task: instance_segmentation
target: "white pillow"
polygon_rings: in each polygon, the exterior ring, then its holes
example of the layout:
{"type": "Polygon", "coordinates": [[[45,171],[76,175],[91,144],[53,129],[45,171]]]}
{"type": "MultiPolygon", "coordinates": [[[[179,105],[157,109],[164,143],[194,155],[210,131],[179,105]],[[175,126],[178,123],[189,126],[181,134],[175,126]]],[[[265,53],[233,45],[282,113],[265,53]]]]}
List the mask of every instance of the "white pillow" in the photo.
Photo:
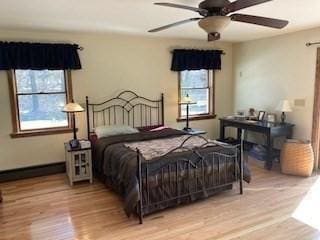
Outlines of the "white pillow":
{"type": "Polygon", "coordinates": [[[98,138],[107,137],[111,136],[129,134],[137,133],[140,132],[136,129],[130,126],[122,125],[111,125],[109,126],[100,126],[95,128],[95,132],[98,138]]]}

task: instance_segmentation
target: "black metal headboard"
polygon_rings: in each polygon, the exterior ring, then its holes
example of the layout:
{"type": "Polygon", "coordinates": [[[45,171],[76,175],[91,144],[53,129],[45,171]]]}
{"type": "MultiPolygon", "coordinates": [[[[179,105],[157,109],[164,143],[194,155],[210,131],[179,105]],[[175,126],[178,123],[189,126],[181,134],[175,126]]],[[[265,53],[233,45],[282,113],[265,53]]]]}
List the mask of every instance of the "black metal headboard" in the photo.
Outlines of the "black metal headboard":
{"type": "Polygon", "coordinates": [[[89,138],[95,127],[103,125],[115,125],[119,124],[124,125],[129,125],[133,127],[142,128],[146,128],[154,126],[164,126],[164,96],[162,92],[160,99],[156,100],[152,100],[141,96],[132,91],[127,90],[122,92],[115,97],[99,103],[90,103],[87,95],[86,99],[87,121],[87,128],[88,138],[89,138]]]}

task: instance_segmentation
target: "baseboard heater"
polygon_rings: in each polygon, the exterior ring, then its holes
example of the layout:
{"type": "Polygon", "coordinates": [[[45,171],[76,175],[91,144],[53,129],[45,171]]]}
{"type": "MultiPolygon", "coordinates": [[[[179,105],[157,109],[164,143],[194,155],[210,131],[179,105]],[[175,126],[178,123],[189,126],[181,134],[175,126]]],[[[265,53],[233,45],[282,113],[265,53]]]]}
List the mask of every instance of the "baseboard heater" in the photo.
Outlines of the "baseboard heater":
{"type": "Polygon", "coordinates": [[[65,162],[57,162],[59,163],[55,163],[43,165],[33,166],[24,168],[14,169],[10,170],[0,171],[0,183],[3,182],[11,181],[29,178],[36,177],[45,176],[55,174],[62,173],[66,171],[65,166],[65,162]]]}

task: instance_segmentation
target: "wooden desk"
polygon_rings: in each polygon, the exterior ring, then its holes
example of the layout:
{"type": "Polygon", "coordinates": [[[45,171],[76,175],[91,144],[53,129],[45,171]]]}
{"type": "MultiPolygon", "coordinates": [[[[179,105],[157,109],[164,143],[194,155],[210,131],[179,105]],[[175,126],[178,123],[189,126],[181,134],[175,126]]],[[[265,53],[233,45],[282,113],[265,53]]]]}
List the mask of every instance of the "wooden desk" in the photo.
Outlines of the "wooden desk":
{"type": "Polygon", "coordinates": [[[267,139],[266,148],[267,146],[267,159],[265,163],[265,168],[271,171],[273,163],[273,146],[274,138],[281,137],[292,138],[293,130],[294,125],[287,123],[281,124],[283,123],[271,123],[264,121],[258,121],[253,123],[245,120],[239,120],[224,118],[220,119],[220,139],[223,140],[225,139],[225,127],[233,127],[238,129],[237,134],[238,132],[238,140],[240,139],[241,129],[256,132],[262,133],[262,134],[266,135],[267,139]]]}

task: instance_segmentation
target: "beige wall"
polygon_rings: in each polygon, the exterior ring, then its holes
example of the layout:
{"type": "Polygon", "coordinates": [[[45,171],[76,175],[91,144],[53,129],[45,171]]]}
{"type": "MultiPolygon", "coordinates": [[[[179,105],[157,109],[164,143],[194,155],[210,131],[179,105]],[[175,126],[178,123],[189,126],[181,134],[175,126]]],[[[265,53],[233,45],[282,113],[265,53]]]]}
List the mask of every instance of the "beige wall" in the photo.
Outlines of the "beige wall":
{"type": "MultiPolygon", "coordinates": [[[[278,103],[282,99],[290,99],[292,106],[295,99],[305,99],[305,107],[293,106],[293,112],[288,114],[288,121],[296,124],[294,135],[296,138],[311,139],[312,117],[316,59],[316,47],[306,47],[306,42],[320,41],[320,28],[266,39],[236,44],[234,46],[234,68],[235,90],[235,110],[254,108],[258,110],[266,110],[269,112],[274,113],[278,103]]],[[[278,120],[280,113],[278,113],[278,120]]]]}
{"type": "MultiPolygon", "coordinates": [[[[83,103],[86,95],[99,99],[113,95],[121,90],[129,89],[150,98],[158,97],[162,91],[165,95],[165,110],[166,124],[173,127],[178,127],[176,122],[177,112],[177,73],[170,71],[171,56],[170,50],[175,47],[213,47],[223,49],[227,54],[223,56],[222,71],[216,72],[216,112],[219,117],[233,113],[232,45],[228,43],[218,43],[213,44],[203,41],[138,37],[113,34],[98,34],[26,32],[16,32],[0,31],[0,40],[58,42],[69,42],[78,43],[86,49],[81,54],[83,70],[73,72],[73,81],[75,101],[83,103]]],[[[64,161],[63,143],[71,138],[71,134],[11,139],[9,135],[12,129],[6,72],[0,72],[0,171],[5,170],[64,161]]],[[[218,133],[218,120],[205,120],[204,121],[192,122],[192,126],[207,130],[209,137],[216,137],[218,133]]],[[[80,119],[80,135],[85,136],[84,113],[80,119]]],[[[183,122],[179,127],[183,126],[183,122]]]]}

